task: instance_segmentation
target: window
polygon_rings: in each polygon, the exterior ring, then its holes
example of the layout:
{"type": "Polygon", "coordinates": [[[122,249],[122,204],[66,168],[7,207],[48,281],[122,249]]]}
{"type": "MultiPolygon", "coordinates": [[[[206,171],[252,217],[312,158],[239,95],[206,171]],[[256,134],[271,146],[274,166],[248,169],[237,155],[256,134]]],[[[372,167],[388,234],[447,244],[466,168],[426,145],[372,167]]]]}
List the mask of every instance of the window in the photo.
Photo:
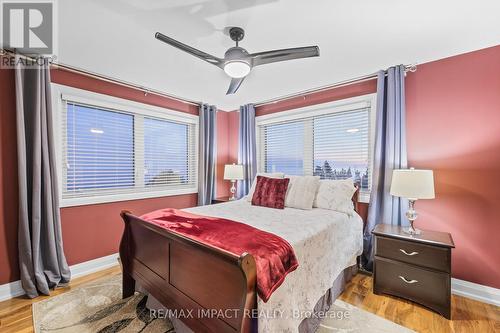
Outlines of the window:
{"type": "Polygon", "coordinates": [[[361,190],[365,191],[369,190],[370,167],[369,140],[369,107],[355,110],[340,112],[314,118],[314,143],[313,147],[314,153],[314,175],[320,176],[323,179],[344,179],[351,178],[361,186],[361,190]]]}
{"type": "Polygon", "coordinates": [[[360,185],[365,201],[371,188],[371,181],[372,131],[375,103],[373,94],[356,98],[290,111],[284,114],[257,117],[258,152],[258,163],[259,171],[268,172],[281,172],[292,175],[316,175],[324,179],[342,179],[351,178],[360,185]]]}
{"type": "Polygon", "coordinates": [[[288,122],[271,125],[265,127],[263,132],[265,145],[265,172],[283,172],[292,175],[304,175],[304,123],[300,121],[294,122],[288,122]]]}
{"type": "Polygon", "coordinates": [[[67,206],[154,197],[197,192],[196,172],[197,168],[197,117],[123,100],[62,86],[59,90],[80,93],[76,95],[67,95],[59,92],[57,101],[59,108],[56,127],[60,129],[58,153],[59,175],[62,180],[61,189],[61,206],[67,206]]]}
{"type": "Polygon", "coordinates": [[[67,124],[66,129],[66,159],[65,163],[66,179],[64,192],[66,197],[85,193],[97,190],[107,190],[130,187],[134,186],[134,116],[117,112],[102,110],[95,108],[67,102],[66,111],[67,124]]]}
{"type": "Polygon", "coordinates": [[[145,185],[148,187],[158,187],[185,184],[189,183],[189,179],[193,179],[195,175],[191,173],[190,164],[190,129],[188,125],[150,118],[144,118],[144,145],[145,149],[144,154],[144,168],[145,185]]]}

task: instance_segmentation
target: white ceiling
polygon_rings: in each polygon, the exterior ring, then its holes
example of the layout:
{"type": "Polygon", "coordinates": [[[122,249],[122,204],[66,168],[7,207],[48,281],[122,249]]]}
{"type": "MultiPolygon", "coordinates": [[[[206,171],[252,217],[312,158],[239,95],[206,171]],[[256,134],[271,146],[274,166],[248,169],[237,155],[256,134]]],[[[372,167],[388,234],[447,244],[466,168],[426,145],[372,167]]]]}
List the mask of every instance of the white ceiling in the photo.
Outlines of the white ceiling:
{"type": "Polygon", "coordinates": [[[58,58],[60,62],[169,93],[181,97],[213,104],[224,110],[232,110],[245,103],[255,102],[368,74],[395,64],[422,63],[486,47],[500,44],[500,0],[314,0],[169,0],[63,0],[58,2],[59,17],[58,58]],[[229,26],[242,26],[247,34],[240,45],[250,52],[311,45],[319,45],[321,57],[277,63],[254,68],[235,95],[225,95],[230,79],[218,68],[156,40],[153,35],[157,31],[216,56],[222,57],[226,49],[234,45],[225,32],[229,26]]]}

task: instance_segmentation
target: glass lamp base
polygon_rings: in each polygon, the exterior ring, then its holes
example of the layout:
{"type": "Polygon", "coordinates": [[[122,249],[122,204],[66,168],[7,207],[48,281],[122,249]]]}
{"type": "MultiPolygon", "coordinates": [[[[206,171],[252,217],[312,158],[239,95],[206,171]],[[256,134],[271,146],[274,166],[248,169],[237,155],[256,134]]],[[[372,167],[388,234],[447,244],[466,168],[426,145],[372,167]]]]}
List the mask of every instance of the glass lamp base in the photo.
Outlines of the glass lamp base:
{"type": "Polygon", "coordinates": [[[410,227],[406,228],[404,228],[403,231],[408,234],[413,235],[417,235],[421,234],[421,230],[412,228],[410,227]]]}
{"type": "Polygon", "coordinates": [[[231,180],[231,186],[230,190],[231,196],[229,197],[229,201],[232,201],[236,200],[235,195],[236,191],[235,182],[236,184],[235,180],[231,180]]]}
{"type": "Polygon", "coordinates": [[[410,225],[408,228],[404,228],[403,231],[408,234],[413,235],[418,235],[422,232],[418,229],[414,228],[414,221],[417,219],[418,215],[414,208],[415,202],[415,200],[411,199],[409,199],[409,207],[406,213],[406,217],[407,217],[410,223],[410,225]]]}

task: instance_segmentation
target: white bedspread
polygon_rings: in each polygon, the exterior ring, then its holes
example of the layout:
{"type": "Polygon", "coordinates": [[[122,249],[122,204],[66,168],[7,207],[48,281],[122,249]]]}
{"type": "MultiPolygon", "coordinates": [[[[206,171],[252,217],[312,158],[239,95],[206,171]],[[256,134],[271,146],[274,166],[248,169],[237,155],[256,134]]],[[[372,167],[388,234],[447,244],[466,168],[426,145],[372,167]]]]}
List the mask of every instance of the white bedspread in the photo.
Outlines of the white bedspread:
{"type": "Polygon", "coordinates": [[[225,218],[244,223],[265,231],[273,233],[288,241],[292,245],[299,262],[299,268],[287,276],[284,282],[272,295],[266,304],[258,297],[258,310],[261,315],[258,321],[258,332],[298,332],[298,327],[306,311],[312,311],[316,303],[333,284],[336,277],[346,268],[355,263],[355,258],[362,253],[362,219],[356,214],[351,217],[343,213],[316,208],[308,211],[290,208],[282,210],[253,206],[244,199],[232,202],[192,208],[184,210],[197,214],[225,218]]]}

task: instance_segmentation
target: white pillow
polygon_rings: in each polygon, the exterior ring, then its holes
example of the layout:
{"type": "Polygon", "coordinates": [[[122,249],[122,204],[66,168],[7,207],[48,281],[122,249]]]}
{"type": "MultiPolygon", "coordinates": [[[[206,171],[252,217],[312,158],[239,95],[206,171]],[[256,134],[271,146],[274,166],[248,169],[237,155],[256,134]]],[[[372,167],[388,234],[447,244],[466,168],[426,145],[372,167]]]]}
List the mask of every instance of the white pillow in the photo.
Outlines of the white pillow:
{"type": "Polygon", "coordinates": [[[285,201],[285,206],[288,207],[301,209],[308,210],[312,209],[314,200],[319,186],[320,180],[320,176],[288,176],[288,175],[284,177],[290,179],[286,194],[285,201]]]}
{"type": "Polygon", "coordinates": [[[352,197],[356,190],[352,179],[347,179],[343,180],[321,180],[314,204],[314,207],[332,210],[352,215],[354,211],[354,207],[352,201],[352,197]]]}
{"type": "Polygon", "coordinates": [[[284,177],[284,173],[276,172],[278,173],[257,173],[253,181],[250,189],[248,194],[246,198],[248,202],[251,202],[255,189],[257,180],[257,176],[263,176],[268,178],[272,178],[283,179],[284,177]]]}

